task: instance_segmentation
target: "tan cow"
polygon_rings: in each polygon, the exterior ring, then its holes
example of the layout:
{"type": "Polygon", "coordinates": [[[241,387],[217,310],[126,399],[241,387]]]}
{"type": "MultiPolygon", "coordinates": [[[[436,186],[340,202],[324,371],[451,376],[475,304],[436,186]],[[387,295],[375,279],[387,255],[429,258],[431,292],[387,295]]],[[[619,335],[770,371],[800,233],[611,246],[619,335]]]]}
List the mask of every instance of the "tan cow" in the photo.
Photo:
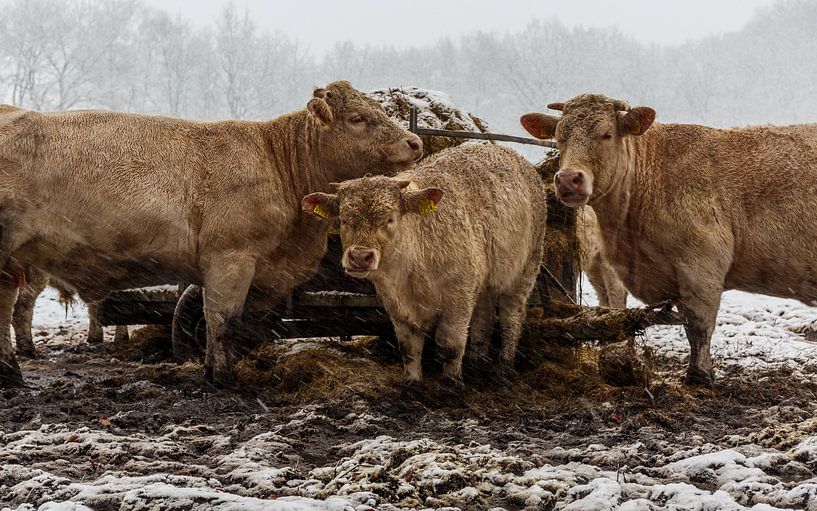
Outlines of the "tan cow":
{"type": "Polygon", "coordinates": [[[686,316],[686,332],[691,348],[687,382],[712,384],[713,379],[710,344],[722,291],[732,289],[796,299],[817,306],[817,125],[751,127],[725,130],[685,124],[653,124],[656,111],[647,107],[628,108],[626,103],[595,94],[583,94],[566,103],[548,105],[564,113],[559,117],[536,113],[523,116],[521,122],[537,138],[555,138],[561,153],[560,171],[554,176],[558,196],[567,206],[591,205],[598,216],[606,252],[630,293],[646,303],[672,299],[686,316]]]}
{"type": "Polygon", "coordinates": [[[336,194],[314,193],[303,198],[303,209],[325,217],[339,216],[344,253],[341,264],[350,276],[371,279],[393,322],[404,362],[404,384],[415,389],[422,380],[421,358],[425,337],[433,334],[444,362],[444,388],[455,391],[460,387],[461,367],[470,325],[472,352],[479,357],[490,336],[496,310],[498,306],[503,341],[500,356],[505,374],[513,362],[525,314],[526,304],[541,263],[546,215],[546,197],[543,183],[533,166],[512,150],[501,146],[469,144],[445,150],[424,161],[415,169],[390,177],[368,177],[341,183],[336,194]]]}
{"type": "Polygon", "coordinates": [[[627,291],[622,281],[616,274],[614,269],[605,255],[602,236],[596,215],[592,208],[584,205],[577,213],[577,235],[579,242],[581,268],[586,274],[597,295],[600,305],[604,307],[626,308],[627,291]]]}
{"type": "MultiPolygon", "coordinates": [[[[7,330],[23,266],[32,265],[70,284],[92,301],[113,290],[184,281],[204,285],[207,328],[206,370],[217,383],[231,383],[236,354],[224,335],[229,321],[240,314],[252,286],[251,299],[261,307],[279,300],[312,274],[326,247],[326,225],[300,212],[300,198],[310,191],[327,187],[328,182],[408,168],[423,153],[420,139],[389,120],[381,106],[343,81],[317,90],[305,109],[265,122],[236,121],[202,122],[100,111],[40,113],[5,107],[0,110],[0,262],[5,278],[0,279],[0,329],[7,330]]],[[[22,379],[9,342],[0,343],[0,383],[20,384],[22,379]]]]}

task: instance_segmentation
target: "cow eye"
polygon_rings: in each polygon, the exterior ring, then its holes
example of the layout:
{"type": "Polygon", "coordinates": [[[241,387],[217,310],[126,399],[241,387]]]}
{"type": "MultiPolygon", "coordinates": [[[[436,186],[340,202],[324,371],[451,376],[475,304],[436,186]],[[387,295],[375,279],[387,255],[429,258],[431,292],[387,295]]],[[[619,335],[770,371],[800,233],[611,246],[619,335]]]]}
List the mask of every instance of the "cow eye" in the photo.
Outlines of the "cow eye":
{"type": "Polygon", "coordinates": [[[366,120],[363,116],[359,115],[356,115],[350,119],[350,122],[354,124],[358,124],[366,122],[366,120]]]}
{"type": "Polygon", "coordinates": [[[611,131],[606,131],[602,136],[602,138],[606,139],[610,139],[613,136],[611,131]]]}
{"type": "Polygon", "coordinates": [[[390,225],[394,224],[394,220],[393,218],[390,218],[387,220],[387,224],[390,225]]]}

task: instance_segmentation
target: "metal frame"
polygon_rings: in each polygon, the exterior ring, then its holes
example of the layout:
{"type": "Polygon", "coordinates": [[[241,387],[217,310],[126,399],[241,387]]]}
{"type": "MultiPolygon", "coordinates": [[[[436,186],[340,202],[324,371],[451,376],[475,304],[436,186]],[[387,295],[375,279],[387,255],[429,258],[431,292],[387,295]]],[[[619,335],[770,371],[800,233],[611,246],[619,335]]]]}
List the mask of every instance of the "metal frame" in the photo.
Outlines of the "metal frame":
{"type": "Polygon", "coordinates": [[[495,141],[503,141],[529,145],[535,145],[550,148],[556,148],[556,144],[551,141],[528,138],[509,135],[489,133],[480,133],[450,130],[443,130],[419,127],[417,123],[418,115],[417,107],[412,106],[410,111],[409,130],[418,135],[441,136],[445,137],[473,139],[495,141]]]}

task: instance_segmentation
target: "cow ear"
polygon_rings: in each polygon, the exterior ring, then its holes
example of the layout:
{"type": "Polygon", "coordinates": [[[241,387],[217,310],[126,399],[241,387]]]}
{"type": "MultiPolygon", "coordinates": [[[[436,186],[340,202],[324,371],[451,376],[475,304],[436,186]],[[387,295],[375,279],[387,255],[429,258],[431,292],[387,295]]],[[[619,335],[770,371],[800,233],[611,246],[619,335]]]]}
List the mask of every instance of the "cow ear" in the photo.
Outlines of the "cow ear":
{"type": "Polygon", "coordinates": [[[421,190],[401,193],[402,201],[402,211],[405,213],[429,214],[435,212],[438,204],[443,196],[443,191],[437,188],[426,188],[421,190]]]}
{"type": "Polygon", "coordinates": [[[633,107],[626,114],[619,116],[618,121],[619,132],[623,135],[641,135],[653,124],[656,114],[655,110],[649,107],[633,107]]]}
{"type": "Polygon", "coordinates": [[[549,139],[554,138],[556,126],[561,118],[540,113],[528,113],[519,118],[522,125],[533,137],[541,139],[549,139]]]}
{"type": "Polygon", "coordinates": [[[317,192],[303,197],[302,202],[302,209],[305,211],[325,219],[333,218],[338,216],[338,209],[337,196],[333,194],[329,194],[317,192]]]}
{"type": "Polygon", "coordinates": [[[331,109],[324,99],[315,97],[307,103],[307,109],[312,116],[312,117],[316,119],[320,125],[326,126],[332,123],[334,119],[331,109]]]}

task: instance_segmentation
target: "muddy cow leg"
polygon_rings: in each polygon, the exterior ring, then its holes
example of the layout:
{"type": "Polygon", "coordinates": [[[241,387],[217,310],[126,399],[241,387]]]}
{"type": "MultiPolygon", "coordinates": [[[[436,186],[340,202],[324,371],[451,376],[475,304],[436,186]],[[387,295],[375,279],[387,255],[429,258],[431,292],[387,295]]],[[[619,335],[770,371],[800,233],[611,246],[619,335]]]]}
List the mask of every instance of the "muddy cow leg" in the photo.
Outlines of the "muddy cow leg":
{"type": "Polygon", "coordinates": [[[426,335],[426,331],[419,326],[396,318],[392,318],[393,323],[403,363],[403,379],[402,384],[405,389],[420,388],[422,383],[422,369],[421,362],[425,339],[426,335]]]}
{"type": "Polygon", "coordinates": [[[17,287],[6,281],[6,278],[0,278],[0,332],[4,332],[0,337],[0,387],[15,387],[24,385],[23,378],[12,347],[10,334],[8,336],[14,304],[17,298],[18,291],[17,287]]]}
{"type": "Polygon", "coordinates": [[[29,279],[24,287],[19,290],[17,299],[13,309],[12,318],[12,324],[15,335],[17,356],[26,358],[36,358],[37,354],[33,343],[32,326],[34,311],[37,299],[48,283],[48,278],[46,274],[33,268],[29,268],[29,279]]]}
{"type": "Polygon", "coordinates": [[[476,306],[472,315],[470,329],[470,337],[466,351],[466,356],[468,365],[475,369],[482,367],[488,362],[492,332],[495,320],[496,310],[496,305],[493,296],[484,292],[479,298],[476,306]]]}
{"type": "Polygon", "coordinates": [[[501,370],[507,375],[512,373],[518,349],[519,340],[524,324],[526,312],[527,294],[517,293],[500,297],[499,304],[499,315],[502,338],[502,345],[500,353],[500,362],[502,366],[501,370]]]}
{"type": "Polygon", "coordinates": [[[679,308],[686,318],[685,329],[690,347],[690,358],[685,383],[709,385],[714,385],[713,367],[710,350],[711,337],[716,325],[716,319],[723,287],[725,268],[715,269],[706,266],[705,260],[688,265],[679,265],[679,289],[680,293],[679,308]]]}
{"type": "Polygon", "coordinates": [[[204,279],[204,311],[207,328],[207,336],[205,358],[205,368],[207,375],[217,385],[231,386],[235,384],[234,367],[238,360],[237,347],[233,345],[227,337],[227,325],[231,320],[240,318],[255,271],[255,257],[247,255],[238,255],[234,253],[228,253],[211,258],[207,261],[204,279]]]}
{"type": "Polygon", "coordinates": [[[115,329],[114,340],[115,343],[128,343],[129,339],[129,333],[127,325],[117,325],[115,329]]]}
{"type": "Polygon", "coordinates": [[[81,297],[87,306],[89,319],[89,324],[87,338],[87,342],[90,344],[99,344],[104,342],[104,330],[98,320],[98,301],[96,300],[86,299],[81,297]]]}
{"type": "Polygon", "coordinates": [[[459,307],[452,307],[443,311],[436,329],[435,338],[438,350],[443,363],[443,378],[452,382],[460,382],[462,375],[462,362],[466,348],[469,328],[472,312],[475,308],[474,299],[470,303],[466,303],[459,307]]]}
{"type": "Polygon", "coordinates": [[[688,300],[679,307],[686,319],[685,330],[690,346],[690,356],[685,383],[692,385],[703,385],[712,386],[714,382],[713,366],[711,358],[711,337],[716,325],[717,312],[720,301],[718,297],[705,302],[686,299],[688,300]]]}

